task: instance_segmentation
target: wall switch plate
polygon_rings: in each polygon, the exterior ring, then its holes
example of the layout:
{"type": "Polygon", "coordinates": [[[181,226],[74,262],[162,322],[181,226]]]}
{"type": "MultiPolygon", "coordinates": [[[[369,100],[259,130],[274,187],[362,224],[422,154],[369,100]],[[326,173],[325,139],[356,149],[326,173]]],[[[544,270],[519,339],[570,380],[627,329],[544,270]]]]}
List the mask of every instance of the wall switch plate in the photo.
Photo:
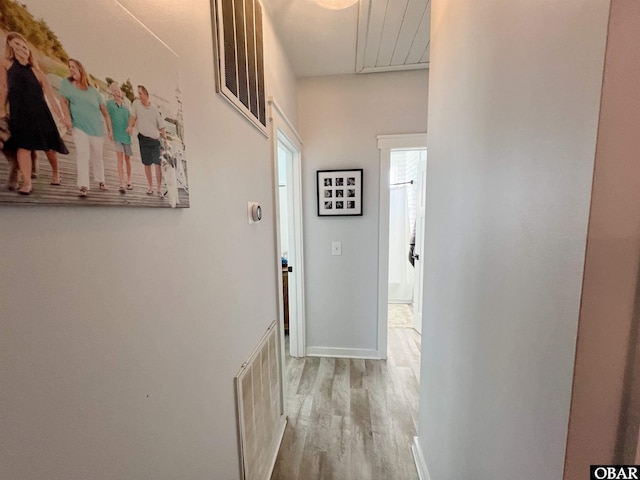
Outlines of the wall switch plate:
{"type": "Polygon", "coordinates": [[[342,247],[341,242],[337,241],[339,242],[332,242],[332,255],[335,256],[341,256],[342,254],[342,247]]]}

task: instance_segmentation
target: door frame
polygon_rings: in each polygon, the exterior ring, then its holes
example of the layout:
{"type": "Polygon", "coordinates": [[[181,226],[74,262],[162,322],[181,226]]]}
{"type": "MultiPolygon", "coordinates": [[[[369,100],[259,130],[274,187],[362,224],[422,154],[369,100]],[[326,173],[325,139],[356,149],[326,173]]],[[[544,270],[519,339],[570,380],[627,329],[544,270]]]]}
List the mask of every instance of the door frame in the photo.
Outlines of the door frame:
{"type": "Polygon", "coordinates": [[[289,258],[295,270],[293,289],[289,287],[290,297],[293,290],[296,310],[289,318],[290,352],[292,357],[305,357],[305,333],[306,317],[304,285],[303,224],[302,199],[302,167],[301,163],[302,141],[299,135],[274,98],[269,96],[268,100],[271,129],[270,133],[274,174],[274,194],[276,251],[279,321],[282,353],[284,357],[284,321],[283,298],[283,284],[281,270],[280,206],[279,197],[278,160],[278,142],[283,143],[293,154],[291,178],[291,187],[288,191],[289,203],[292,208],[293,224],[289,226],[293,234],[295,255],[289,258]]]}
{"type": "Polygon", "coordinates": [[[379,213],[378,267],[378,318],[377,353],[379,358],[387,359],[388,314],[389,240],[389,225],[390,191],[389,183],[391,150],[410,150],[427,148],[427,133],[411,134],[377,135],[377,145],[380,152],[380,169],[379,176],[380,180],[379,213]]]}
{"type": "Polygon", "coordinates": [[[414,256],[416,252],[421,257],[414,260],[413,320],[413,327],[418,333],[422,333],[423,302],[424,294],[424,246],[426,198],[426,174],[427,160],[426,150],[420,150],[418,163],[417,182],[416,215],[414,256]]]}

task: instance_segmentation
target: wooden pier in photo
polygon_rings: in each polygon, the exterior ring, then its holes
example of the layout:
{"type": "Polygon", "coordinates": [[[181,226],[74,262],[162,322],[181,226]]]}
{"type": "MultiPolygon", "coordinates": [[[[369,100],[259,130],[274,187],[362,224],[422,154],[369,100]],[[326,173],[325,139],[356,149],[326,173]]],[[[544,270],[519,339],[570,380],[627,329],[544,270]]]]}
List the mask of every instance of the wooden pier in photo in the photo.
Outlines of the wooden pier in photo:
{"type": "MultiPolygon", "coordinates": [[[[155,167],[153,177],[154,195],[147,194],[148,186],[137,143],[137,139],[133,138],[133,154],[131,158],[132,171],[131,182],[134,190],[127,190],[124,194],[119,192],[120,183],[118,178],[116,153],[112,141],[105,137],[103,151],[106,191],[101,191],[97,183],[93,178],[93,172],[90,165],[90,189],[87,197],[80,197],[76,171],[76,149],[71,135],[65,135],[63,139],[70,153],[66,155],[58,154],[58,162],[62,185],[57,186],[51,185],[52,171],[44,152],[38,152],[38,167],[37,178],[33,179],[33,195],[21,195],[7,189],[9,163],[0,152],[0,203],[36,205],[56,205],[149,207],[170,208],[169,200],[158,196],[156,190],[155,167]]],[[[175,208],[189,207],[189,195],[182,189],[178,189],[180,202],[175,208]]]]}

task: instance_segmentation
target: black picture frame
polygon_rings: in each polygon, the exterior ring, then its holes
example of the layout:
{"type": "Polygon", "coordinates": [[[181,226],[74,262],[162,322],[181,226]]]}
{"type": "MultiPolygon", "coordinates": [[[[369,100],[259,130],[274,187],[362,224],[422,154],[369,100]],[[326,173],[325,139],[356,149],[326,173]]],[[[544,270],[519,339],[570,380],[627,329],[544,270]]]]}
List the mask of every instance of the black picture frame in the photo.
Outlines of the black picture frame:
{"type": "Polygon", "coordinates": [[[339,169],[335,170],[317,170],[317,216],[363,216],[363,169],[339,169]]]}

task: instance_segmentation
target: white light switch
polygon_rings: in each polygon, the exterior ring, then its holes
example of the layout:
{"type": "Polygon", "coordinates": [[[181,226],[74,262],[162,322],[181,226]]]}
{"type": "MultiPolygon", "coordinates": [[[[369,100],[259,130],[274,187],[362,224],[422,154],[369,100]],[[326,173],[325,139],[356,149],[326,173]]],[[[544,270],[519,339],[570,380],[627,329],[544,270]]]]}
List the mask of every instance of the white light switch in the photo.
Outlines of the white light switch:
{"type": "Polygon", "coordinates": [[[341,256],[342,254],[342,247],[341,242],[332,242],[332,255],[335,256],[341,256]]]}

